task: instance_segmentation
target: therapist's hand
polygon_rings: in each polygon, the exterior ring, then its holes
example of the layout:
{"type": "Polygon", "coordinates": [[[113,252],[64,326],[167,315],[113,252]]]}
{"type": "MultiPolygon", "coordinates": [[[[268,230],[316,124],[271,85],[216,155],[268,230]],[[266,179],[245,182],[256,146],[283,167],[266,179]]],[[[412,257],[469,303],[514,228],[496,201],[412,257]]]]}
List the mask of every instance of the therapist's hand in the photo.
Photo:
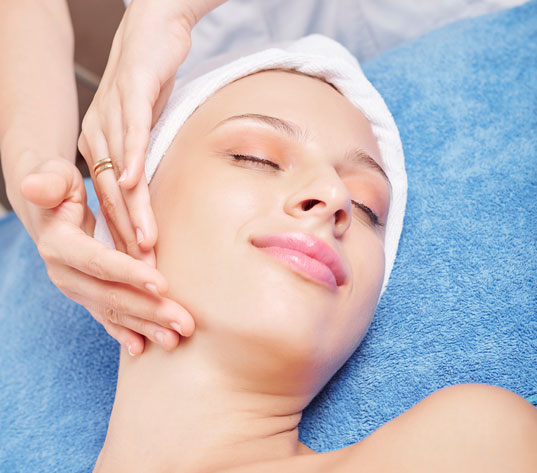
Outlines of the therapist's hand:
{"type": "Polygon", "coordinates": [[[86,307],[97,321],[103,324],[108,333],[133,354],[141,354],[144,349],[144,335],[151,340],[169,350],[175,348],[179,342],[179,331],[188,337],[194,332],[194,322],[190,314],[177,303],[162,296],[167,290],[167,283],[163,275],[154,268],[123,253],[109,248],[92,237],[96,221],[86,202],[86,194],[82,176],[76,167],[69,160],[52,158],[38,163],[23,179],[20,186],[21,192],[27,200],[27,207],[24,211],[26,228],[36,243],[39,252],[46,264],[48,274],[53,283],[67,296],[86,307]]]}
{"type": "MultiPolygon", "coordinates": [[[[172,91],[176,72],[187,56],[191,45],[191,28],[207,13],[225,0],[132,0],[123,17],[114,38],[108,62],[102,80],[82,123],[82,132],[79,139],[79,148],[89,167],[103,213],[117,249],[136,257],[138,246],[146,252],[153,248],[157,239],[157,228],[153,212],[150,205],[149,191],[144,172],[145,153],[148,145],[150,130],[160,115],[172,91]],[[114,172],[105,171],[97,176],[92,175],[95,162],[110,156],[114,166],[114,172]]],[[[151,257],[146,256],[146,261],[151,264],[151,257]]]]}

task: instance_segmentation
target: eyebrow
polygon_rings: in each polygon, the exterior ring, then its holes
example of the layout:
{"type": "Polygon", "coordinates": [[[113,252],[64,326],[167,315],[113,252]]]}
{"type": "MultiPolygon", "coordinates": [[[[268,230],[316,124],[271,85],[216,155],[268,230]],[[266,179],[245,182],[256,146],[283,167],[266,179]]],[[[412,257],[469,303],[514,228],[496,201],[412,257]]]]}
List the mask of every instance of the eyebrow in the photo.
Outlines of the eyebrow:
{"type": "MultiPolygon", "coordinates": [[[[253,113],[245,113],[247,114],[236,115],[226,118],[215,125],[210,131],[211,132],[217,128],[229,122],[240,120],[248,120],[268,126],[296,141],[303,143],[307,141],[309,136],[307,132],[294,123],[283,119],[266,115],[253,113]]],[[[364,166],[377,172],[384,178],[391,187],[391,184],[385,172],[379,164],[366,152],[359,148],[348,150],[344,157],[344,161],[356,166],[364,166]]]]}

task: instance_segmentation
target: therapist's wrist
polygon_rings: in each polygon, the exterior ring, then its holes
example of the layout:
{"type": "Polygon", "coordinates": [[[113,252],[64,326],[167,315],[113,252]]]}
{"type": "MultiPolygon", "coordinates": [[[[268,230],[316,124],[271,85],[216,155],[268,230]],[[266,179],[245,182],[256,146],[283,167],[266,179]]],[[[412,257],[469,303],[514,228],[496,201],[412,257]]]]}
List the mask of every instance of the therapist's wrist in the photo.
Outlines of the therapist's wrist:
{"type": "Polygon", "coordinates": [[[183,0],[180,4],[180,9],[179,13],[180,17],[180,21],[184,24],[186,29],[191,32],[194,27],[204,16],[217,7],[226,2],[226,0],[183,0]]]}

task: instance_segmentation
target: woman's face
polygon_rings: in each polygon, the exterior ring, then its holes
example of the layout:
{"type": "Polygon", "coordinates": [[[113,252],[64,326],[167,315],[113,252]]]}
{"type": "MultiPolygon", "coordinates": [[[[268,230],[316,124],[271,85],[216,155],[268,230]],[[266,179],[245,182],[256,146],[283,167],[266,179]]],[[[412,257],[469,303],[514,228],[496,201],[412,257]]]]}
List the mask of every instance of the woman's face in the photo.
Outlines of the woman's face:
{"type": "Polygon", "coordinates": [[[267,367],[280,360],[290,371],[294,365],[302,377],[316,377],[323,385],[351,354],[364,336],[375,310],[384,274],[384,226],[389,208],[390,187],[381,169],[379,152],[368,121],[358,110],[332,87],[320,80],[296,73],[280,71],[263,71],[236,81],[222,88],[199,107],[180,130],[159,167],[151,186],[151,197],[158,223],[157,266],[170,282],[169,296],[183,304],[194,315],[198,333],[215,333],[231,359],[247,347],[248,359],[267,359],[267,367]],[[292,232],[300,241],[312,236],[330,247],[340,260],[340,269],[316,261],[325,257],[320,252],[310,258],[290,250],[260,248],[285,244],[266,237],[292,232]]]}

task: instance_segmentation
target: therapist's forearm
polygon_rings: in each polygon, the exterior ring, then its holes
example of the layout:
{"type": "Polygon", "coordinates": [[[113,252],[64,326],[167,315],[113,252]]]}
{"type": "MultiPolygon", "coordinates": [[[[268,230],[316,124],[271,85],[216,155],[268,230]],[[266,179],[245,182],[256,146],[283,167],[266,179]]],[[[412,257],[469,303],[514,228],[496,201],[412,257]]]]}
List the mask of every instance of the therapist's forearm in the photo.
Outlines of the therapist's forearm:
{"type": "Polygon", "coordinates": [[[53,157],[62,157],[74,162],[76,154],[76,143],[78,131],[78,115],[76,86],[73,61],[74,37],[68,8],[65,0],[0,0],[0,153],[8,198],[15,209],[22,196],[19,189],[21,180],[38,162],[53,157]]]}

